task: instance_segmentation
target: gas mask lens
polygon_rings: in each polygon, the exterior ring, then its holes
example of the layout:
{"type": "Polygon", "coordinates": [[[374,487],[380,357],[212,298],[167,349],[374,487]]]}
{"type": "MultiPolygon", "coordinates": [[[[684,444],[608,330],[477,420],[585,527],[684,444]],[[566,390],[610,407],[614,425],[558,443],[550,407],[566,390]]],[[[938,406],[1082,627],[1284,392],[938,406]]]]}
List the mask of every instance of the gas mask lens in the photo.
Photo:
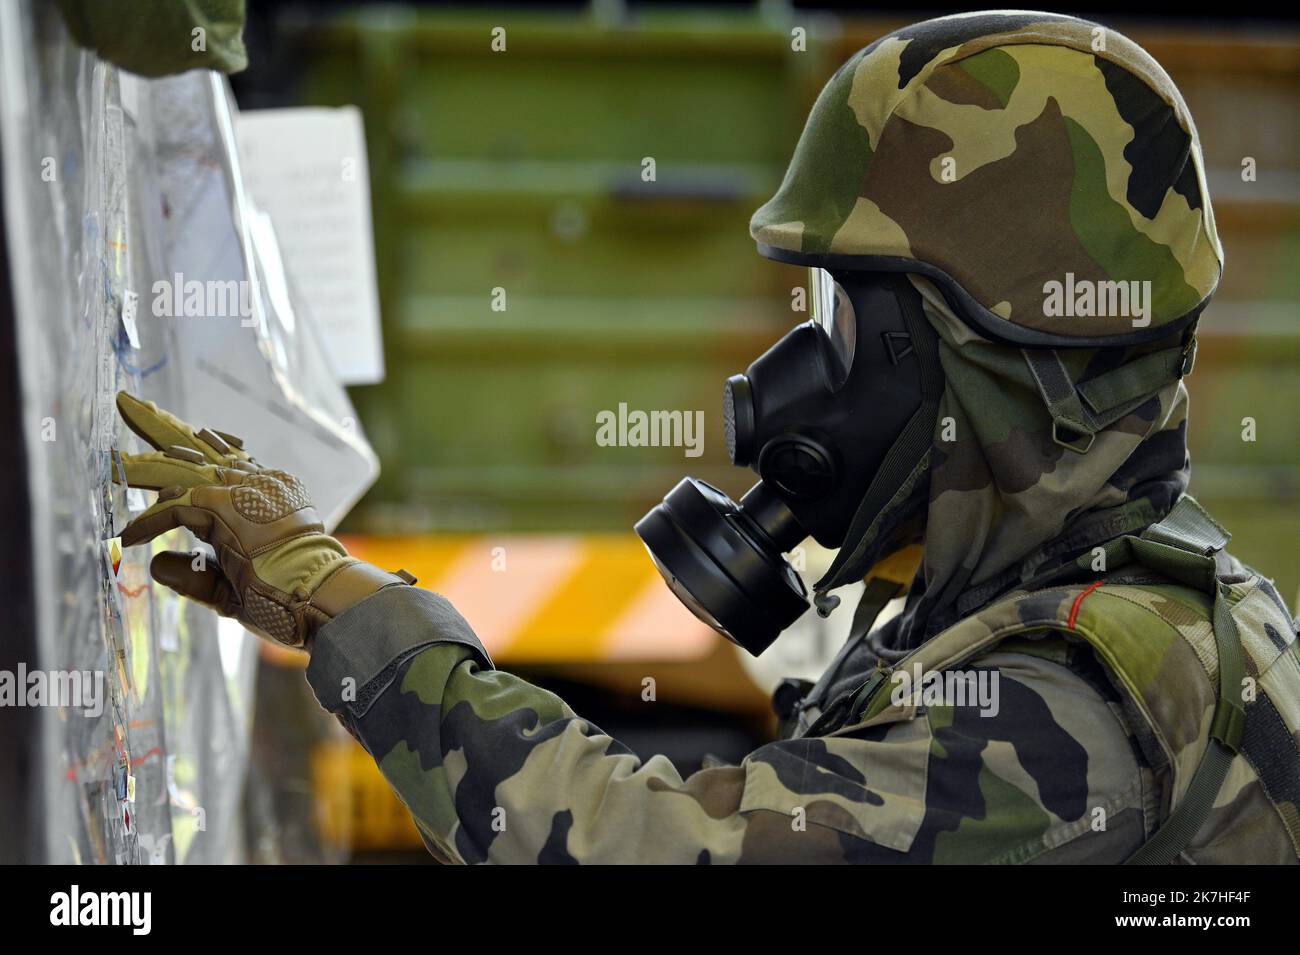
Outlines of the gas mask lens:
{"type": "Polygon", "coordinates": [[[828,271],[820,268],[810,268],[810,290],[812,302],[812,320],[824,333],[830,346],[828,353],[831,360],[831,382],[833,389],[838,390],[847,379],[853,360],[856,344],[857,322],[852,303],[849,297],[828,271]]]}

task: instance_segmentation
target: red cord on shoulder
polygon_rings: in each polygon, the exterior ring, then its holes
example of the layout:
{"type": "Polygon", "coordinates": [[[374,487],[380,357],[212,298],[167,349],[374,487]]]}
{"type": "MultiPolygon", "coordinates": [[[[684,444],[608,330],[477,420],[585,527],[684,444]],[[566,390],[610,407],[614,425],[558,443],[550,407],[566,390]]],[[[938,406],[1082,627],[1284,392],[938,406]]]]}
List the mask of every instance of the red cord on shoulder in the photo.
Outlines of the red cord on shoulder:
{"type": "Polygon", "coordinates": [[[1093,583],[1080,593],[1076,598],[1073,604],[1068,620],[1068,627],[1074,630],[1078,613],[1083,600],[1092,592],[1103,584],[1100,580],[1093,583]]]}

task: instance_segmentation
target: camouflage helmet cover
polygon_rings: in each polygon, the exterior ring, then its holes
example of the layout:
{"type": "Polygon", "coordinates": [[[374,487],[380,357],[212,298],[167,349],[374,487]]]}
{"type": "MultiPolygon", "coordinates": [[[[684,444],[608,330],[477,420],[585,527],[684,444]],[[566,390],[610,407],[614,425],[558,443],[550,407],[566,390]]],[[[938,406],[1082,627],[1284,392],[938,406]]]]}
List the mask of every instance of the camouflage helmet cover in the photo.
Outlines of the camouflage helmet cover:
{"type": "Polygon", "coordinates": [[[1028,12],[991,12],[937,18],[895,31],[855,54],[827,83],[812,110],[780,190],[752,216],[750,232],[768,258],[816,266],[915,272],[936,280],[980,333],[1008,344],[1051,347],[1129,345],[1170,335],[1195,319],[1219,283],[1223,258],[1208,194],[1199,139],[1188,109],[1170,78],[1148,53],[1118,33],[1077,18],[1028,12]],[[1145,320],[1128,322],[1103,309],[1049,309],[1044,306],[1052,281],[1060,288],[1093,287],[1099,296],[1147,292],[1145,320]]]}

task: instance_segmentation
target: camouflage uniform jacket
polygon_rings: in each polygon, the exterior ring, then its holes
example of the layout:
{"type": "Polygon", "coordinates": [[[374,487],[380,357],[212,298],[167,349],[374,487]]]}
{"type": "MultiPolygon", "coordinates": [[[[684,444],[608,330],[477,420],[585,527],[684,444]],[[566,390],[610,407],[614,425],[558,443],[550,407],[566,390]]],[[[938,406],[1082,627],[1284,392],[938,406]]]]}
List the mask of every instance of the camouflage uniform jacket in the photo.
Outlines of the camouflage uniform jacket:
{"type": "MultiPolygon", "coordinates": [[[[739,766],[705,768],[684,779],[662,755],[643,762],[547,691],[493,668],[472,630],[443,597],[414,587],[388,587],[324,627],[318,638],[307,675],[318,697],[366,747],[411,812],[435,857],[464,862],[1123,862],[1163,820],[1169,799],[1205,746],[1203,715],[1212,704],[1207,597],[1181,585],[1066,587],[997,602],[926,643],[927,651],[957,646],[975,650],[965,675],[997,688],[993,704],[903,696],[830,736],[785,739],[760,747],[739,766]],[[1128,639],[1140,692],[1128,698],[1080,634],[1091,631],[1128,639]]],[[[1215,810],[1187,854],[1193,861],[1295,861],[1295,753],[1269,753],[1267,732],[1248,730],[1245,751],[1235,760],[1215,810]],[[1290,833],[1271,801],[1289,788],[1290,833]]],[[[1247,668],[1269,693],[1255,723],[1286,721],[1294,748],[1297,644],[1290,636],[1247,648],[1247,668]]],[[[1256,577],[1238,595],[1271,613],[1256,577]]]]}

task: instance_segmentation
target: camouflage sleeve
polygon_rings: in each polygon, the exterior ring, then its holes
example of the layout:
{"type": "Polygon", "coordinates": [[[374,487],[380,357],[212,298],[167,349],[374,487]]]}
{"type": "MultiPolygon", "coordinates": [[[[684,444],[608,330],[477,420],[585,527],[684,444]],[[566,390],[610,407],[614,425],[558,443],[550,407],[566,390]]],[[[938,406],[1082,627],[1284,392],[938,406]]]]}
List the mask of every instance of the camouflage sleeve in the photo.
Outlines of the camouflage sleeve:
{"type": "Polygon", "coordinates": [[[464,862],[631,862],[654,863],[1024,861],[1094,833],[1090,812],[1094,804],[1120,810],[1139,804],[1132,754],[1124,733],[1100,697],[1058,665],[1024,657],[1001,683],[1013,707],[1029,705],[1034,721],[965,715],[942,706],[857,729],[847,736],[778,741],[756,749],[741,765],[703,769],[684,779],[663,755],[643,761],[548,692],[493,667],[469,627],[444,598],[415,588],[393,587],[356,606],[320,630],[307,674],[317,696],[366,747],[415,819],[435,857],[464,862]],[[1030,685],[1043,683],[1035,667],[1058,668],[1055,707],[1030,685]],[[1102,792],[1090,798],[1072,796],[1081,776],[1102,792]],[[1072,693],[1093,707],[1091,712],[1069,713],[1072,693]],[[1114,748],[1097,761],[1089,748],[1114,748]]]}

